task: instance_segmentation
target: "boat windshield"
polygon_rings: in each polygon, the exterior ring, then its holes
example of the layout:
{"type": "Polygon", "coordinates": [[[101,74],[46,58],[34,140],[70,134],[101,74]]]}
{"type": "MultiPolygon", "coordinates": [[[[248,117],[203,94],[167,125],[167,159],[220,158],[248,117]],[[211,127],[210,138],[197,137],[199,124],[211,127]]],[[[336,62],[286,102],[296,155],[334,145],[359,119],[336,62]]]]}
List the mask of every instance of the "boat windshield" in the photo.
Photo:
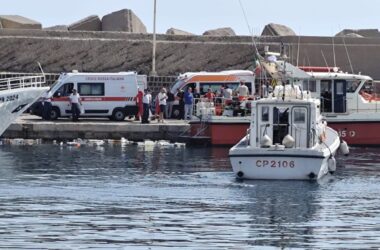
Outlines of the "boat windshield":
{"type": "Polygon", "coordinates": [[[369,94],[374,94],[375,92],[375,94],[380,92],[380,88],[378,87],[377,89],[374,85],[372,80],[367,80],[363,85],[361,89],[361,93],[362,92],[369,94]]]}
{"type": "Polygon", "coordinates": [[[349,93],[354,93],[357,89],[361,83],[361,80],[347,80],[346,88],[346,92],[349,93]]]}

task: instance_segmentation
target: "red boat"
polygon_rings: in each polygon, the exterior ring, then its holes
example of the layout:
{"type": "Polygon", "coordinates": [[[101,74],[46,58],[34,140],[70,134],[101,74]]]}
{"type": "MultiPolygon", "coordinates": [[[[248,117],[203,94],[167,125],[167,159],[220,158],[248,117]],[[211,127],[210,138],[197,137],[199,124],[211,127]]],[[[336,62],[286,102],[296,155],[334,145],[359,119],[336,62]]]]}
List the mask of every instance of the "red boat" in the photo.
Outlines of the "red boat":
{"type": "MultiPolygon", "coordinates": [[[[341,72],[331,71],[326,69],[309,67],[307,74],[311,77],[306,80],[301,80],[297,84],[302,86],[303,92],[313,97],[321,99],[321,111],[332,128],[339,132],[340,136],[350,145],[360,145],[375,146],[380,145],[380,105],[380,99],[378,96],[378,90],[369,76],[357,74],[349,74],[341,72]]],[[[222,111],[219,111],[217,116],[214,111],[204,117],[194,119],[190,122],[191,126],[191,135],[193,139],[200,138],[208,138],[211,145],[233,145],[246,135],[249,124],[249,119],[239,116],[240,114],[236,112],[224,116],[224,107],[221,107],[222,111]]],[[[248,113],[250,109],[248,106],[245,111],[248,113]]]]}

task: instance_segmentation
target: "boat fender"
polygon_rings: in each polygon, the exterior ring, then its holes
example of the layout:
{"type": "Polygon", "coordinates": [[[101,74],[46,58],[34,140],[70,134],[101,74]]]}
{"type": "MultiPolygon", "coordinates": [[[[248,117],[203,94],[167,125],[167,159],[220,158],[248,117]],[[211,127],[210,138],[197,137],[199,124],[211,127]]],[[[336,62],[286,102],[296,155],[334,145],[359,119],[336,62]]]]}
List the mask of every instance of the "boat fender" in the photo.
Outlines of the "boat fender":
{"type": "Polygon", "coordinates": [[[262,138],[260,142],[261,147],[262,147],[266,148],[271,146],[272,144],[272,140],[266,133],[262,138]]]}
{"type": "Polygon", "coordinates": [[[291,135],[287,134],[282,141],[282,145],[283,145],[287,148],[293,148],[295,144],[295,140],[291,135]]]}
{"type": "Polygon", "coordinates": [[[340,146],[339,147],[340,151],[343,155],[348,156],[349,154],[349,148],[347,144],[344,140],[341,140],[340,146]]]}
{"type": "Polygon", "coordinates": [[[336,162],[335,157],[331,156],[328,160],[328,169],[331,175],[332,174],[336,171],[336,162]]]}
{"type": "Polygon", "coordinates": [[[238,171],[240,172],[237,172],[237,176],[240,178],[241,178],[245,175],[244,174],[242,171],[238,171]]]}

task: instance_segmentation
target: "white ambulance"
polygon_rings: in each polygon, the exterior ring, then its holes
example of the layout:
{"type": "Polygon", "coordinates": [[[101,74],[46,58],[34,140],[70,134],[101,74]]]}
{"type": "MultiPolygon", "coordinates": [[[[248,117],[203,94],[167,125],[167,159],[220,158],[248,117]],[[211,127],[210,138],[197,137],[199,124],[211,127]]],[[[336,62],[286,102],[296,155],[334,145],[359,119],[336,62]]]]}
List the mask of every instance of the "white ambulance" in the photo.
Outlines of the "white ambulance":
{"type": "Polygon", "coordinates": [[[132,116],[137,114],[138,109],[136,103],[136,97],[139,88],[142,92],[147,86],[147,77],[144,75],[139,75],[135,72],[105,73],[85,73],[73,71],[72,73],[62,73],[56,82],[52,85],[50,90],[53,95],[52,100],[52,105],[51,120],[61,117],[71,117],[71,106],[69,102],[69,96],[75,88],[81,97],[84,112],[80,117],[107,117],[113,120],[120,121],[124,120],[126,116],[132,116]]]}

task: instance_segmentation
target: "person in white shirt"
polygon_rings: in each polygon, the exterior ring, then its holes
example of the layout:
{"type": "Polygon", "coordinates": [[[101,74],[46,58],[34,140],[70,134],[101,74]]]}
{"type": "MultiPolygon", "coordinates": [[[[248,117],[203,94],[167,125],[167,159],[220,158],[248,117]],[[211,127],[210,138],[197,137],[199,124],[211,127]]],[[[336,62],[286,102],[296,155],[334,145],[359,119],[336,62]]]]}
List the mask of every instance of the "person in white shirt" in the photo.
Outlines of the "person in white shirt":
{"type": "Polygon", "coordinates": [[[166,101],[168,97],[166,93],[166,89],[164,88],[163,87],[158,95],[159,106],[160,110],[159,115],[158,122],[160,122],[164,123],[164,113],[166,109],[166,101]]]}
{"type": "Polygon", "coordinates": [[[43,105],[43,109],[42,118],[45,120],[50,120],[51,116],[52,104],[51,105],[52,94],[51,90],[48,90],[48,91],[44,93],[42,97],[43,105]]]}
{"type": "Polygon", "coordinates": [[[142,119],[141,123],[150,123],[149,118],[149,113],[152,100],[152,97],[150,93],[149,89],[145,89],[144,91],[143,102],[143,112],[142,119]]]}
{"type": "Polygon", "coordinates": [[[232,89],[228,88],[230,87],[228,86],[227,85],[223,91],[223,96],[225,100],[232,100],[232,89]]]}
{"type": "Polygon", "coordinates": [[[79,93],[77,93],[76,89],[73,89],[73,91],[71,95],[69,97],[70,105],[71,103],[72,119],[74,121],[78,121],[78,120],[80,113],[80,105],[82,105],[81,99],[79,93]]]}
{"type": "Polygon", "coordinates": [[[244,81],[242,81],[241,80],[240,85],[237,90],[238,92],[239,100],[243,100],[246,99],[249,95],[249,90],[247,86],[246,86],[244,81]]]}

